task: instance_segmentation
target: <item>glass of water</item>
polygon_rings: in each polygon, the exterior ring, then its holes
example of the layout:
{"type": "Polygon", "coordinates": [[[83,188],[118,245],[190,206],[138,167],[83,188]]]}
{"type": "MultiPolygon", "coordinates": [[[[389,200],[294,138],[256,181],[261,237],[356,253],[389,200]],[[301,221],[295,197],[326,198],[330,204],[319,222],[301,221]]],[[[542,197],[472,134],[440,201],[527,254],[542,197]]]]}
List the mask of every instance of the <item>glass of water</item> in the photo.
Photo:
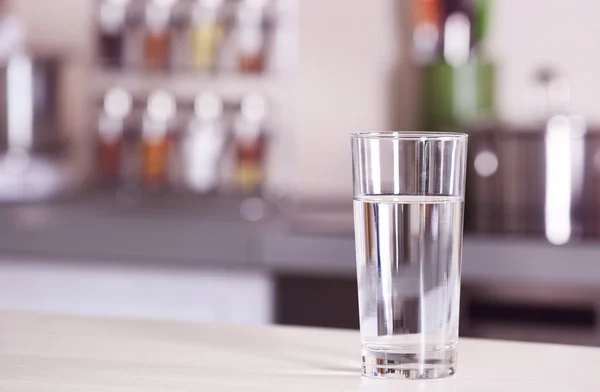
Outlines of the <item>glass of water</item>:
{"type": "Polygon", "coordinates": [[[467,143],[467,135],[459,133],[413,132],[387,132],[383,133],[357,133],[352,135],[352,147],[354,190],[354,216],[363,370],[365,376],[388,378],[423,379],[447,377],[456,372],[463,226],[463,213],[467,143]]]}

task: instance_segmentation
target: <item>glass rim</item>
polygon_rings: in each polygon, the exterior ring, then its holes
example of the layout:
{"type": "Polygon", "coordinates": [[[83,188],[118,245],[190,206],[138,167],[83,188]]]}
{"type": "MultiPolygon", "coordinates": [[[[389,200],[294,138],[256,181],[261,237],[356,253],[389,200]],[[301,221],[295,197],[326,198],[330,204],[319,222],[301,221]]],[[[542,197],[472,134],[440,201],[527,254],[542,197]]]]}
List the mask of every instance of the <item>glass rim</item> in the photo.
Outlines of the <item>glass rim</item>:
{"type": "Polygon", "coordinates": [[[468,139],[468,134],[457,132],[418,131],[391,131],[389,132],[356,132],[351,134],[352,139],[378,139],[382,140],[385,139],[414,141],[425,140],[441,141],[450,140],[464,140],[468,139]]]}

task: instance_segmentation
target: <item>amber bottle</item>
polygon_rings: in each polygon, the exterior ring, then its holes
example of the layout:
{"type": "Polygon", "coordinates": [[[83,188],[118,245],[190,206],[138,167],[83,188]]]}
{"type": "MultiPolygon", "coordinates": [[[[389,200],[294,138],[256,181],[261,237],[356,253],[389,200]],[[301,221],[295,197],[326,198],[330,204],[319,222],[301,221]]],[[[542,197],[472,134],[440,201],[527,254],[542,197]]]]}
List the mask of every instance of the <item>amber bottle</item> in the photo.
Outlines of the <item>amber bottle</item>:
{"type": "Polygon", "coordinates": [[[171,32],[171,8],[174,1],[164,0],[151,0],[146,4],[145,15],[145,33],[143,45],[144,47],[144,63],[147,68],[153,70],[167,70],[171,61],[172,30],[171,32]]]}
{"type": "Polygon", "coordinates": [[[263,97],[255,94],[250,94],[242,99],[239,112],[236,118],[234,128],[234,139],[236,159],[236,180],[238,189],[243,193],[250,194],[260,193],[264,179],[264,170],[263,166],[267,139],[264,127],[267,113],[267,104],[263,97]]]}
{"type": "Polygon", "coordinates": [[[263,24],[264,20],[264,12],[265,0],[245,0],[240,4],[237,14],[237,25],[239,37],[239,68],[241,72],[248,73],[259,73],[264,70],[266,53],[265,38],[265,33],[263,24]]]}
{"type": "Polygon", "coordinates": [[[125,128],[125,123],[128,117],[131,113],[132,103],[131,95],[125,90],[119,87],[115,87],[105,94],[103,105],[99,118],[98,129],[97,156],[98,162],[97,164],[99,177],[102,184],[107,185],[114,185],[119,182],[121,175],[121,169],[123,149],[123,135],[125,128]]]}
{"type": "Polygon", "coordinates": [[[148,188],[161,188],[166,185],[168,177],[168,166],[171,143],[170,127],[172,126],[172,121],[175,115],[176,105],[173,96],[163,90],[153,92],[149,97],[146,111],[143,118],[142,131],[141,155],[142,161],[142,181],[148,188]]]}

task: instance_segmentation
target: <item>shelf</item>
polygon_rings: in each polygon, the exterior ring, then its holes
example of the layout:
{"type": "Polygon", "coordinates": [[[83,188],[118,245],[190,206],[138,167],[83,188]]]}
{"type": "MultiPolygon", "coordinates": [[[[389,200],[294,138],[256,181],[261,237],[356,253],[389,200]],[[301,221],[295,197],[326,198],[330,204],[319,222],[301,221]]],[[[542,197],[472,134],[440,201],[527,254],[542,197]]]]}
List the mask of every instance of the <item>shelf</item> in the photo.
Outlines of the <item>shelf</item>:
{"type": "Polygon", "coordinates": [[[112,70],[100,68],[91,69],[89,81],[91,94],[100,96],[108,89],[116,85],[120,85],[130,90],[132,94],[144,95],[155,89],[164,89],[173,93],[180,99],[193,99],[200,91],[211,91],[226,99],[237,99],[241,96],[248,93],[257,93],[275,99],[281,94],[287,83],[281,75],[271,73],[251,75],[231,72],[223,73],[206,73],[189,70],[166,72],[139,70],[134,69],[120,70],[112,70]]]}

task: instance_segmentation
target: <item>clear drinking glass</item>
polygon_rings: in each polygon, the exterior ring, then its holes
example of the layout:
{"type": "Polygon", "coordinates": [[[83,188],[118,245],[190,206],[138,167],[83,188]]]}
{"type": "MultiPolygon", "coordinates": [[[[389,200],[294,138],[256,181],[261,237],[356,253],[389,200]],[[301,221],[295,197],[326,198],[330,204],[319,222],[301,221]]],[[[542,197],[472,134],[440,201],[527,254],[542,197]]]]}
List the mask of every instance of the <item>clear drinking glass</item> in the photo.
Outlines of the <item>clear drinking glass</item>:
{"type": "Polygon", "coordinates": [[[463,213],[467,142],[467,134],[426,132],[419,133],[399,132],[381,133],[357,133],[352,135],[353,176],[354,182],[354,218],[363,369],[363,375],[372,377],[417,379],[439,378],[453,375],[456,369],[463,225],[463,213]]]}

